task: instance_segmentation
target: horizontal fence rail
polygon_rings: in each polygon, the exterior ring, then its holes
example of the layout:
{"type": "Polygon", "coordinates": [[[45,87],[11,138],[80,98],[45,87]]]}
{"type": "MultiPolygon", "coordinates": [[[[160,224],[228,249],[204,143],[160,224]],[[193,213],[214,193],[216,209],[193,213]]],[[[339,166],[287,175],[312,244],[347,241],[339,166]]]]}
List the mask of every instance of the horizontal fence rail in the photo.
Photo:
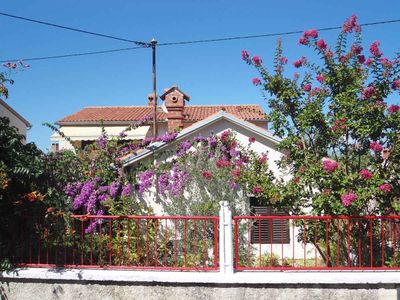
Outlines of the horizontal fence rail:
{"type": "Polygon", "coordinates": [[[236,270],[372,270],[400,270],[400,216],[356,216],[352,217],[344,216],[333,217],[329,216],[234,216],[234,266],[236,270]]]}
{"type": "Polygon", "coordinates": [[[111,268],[134,269],[192,270],[200,270],[205,271],[218,269],[218,217],[202,217],[170,216],[166,217],[154,216],[103,216],[73,215],[67,220],[60,218],[58,222],[34,221],[28,218],[26,224],[21,224],[21,234],[14,239],[14,261],[18,266],[47,267],[111,268]]]}

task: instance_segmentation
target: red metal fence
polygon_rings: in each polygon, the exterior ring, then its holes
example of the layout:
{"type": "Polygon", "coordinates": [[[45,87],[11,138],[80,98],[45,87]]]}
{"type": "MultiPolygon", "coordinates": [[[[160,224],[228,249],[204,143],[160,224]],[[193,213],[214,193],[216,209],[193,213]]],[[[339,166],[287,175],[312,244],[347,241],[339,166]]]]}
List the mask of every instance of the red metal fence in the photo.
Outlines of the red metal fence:
{"type": "Polygon", "coordinates": [[[353,217],[341,216],[337,217],[323,216],[234,216],[234,243],[235,259],[234,266],[236,270],[390,270],[400,270],[400,216],[377,216],[353,217]]]}
{"type": "Polygon", "coordinates": [[[56,222],[37,221],[27,220],[27,224],[21,224],[21,235],[15,238],[13,246],[15,250],[14,262],[20,266],[49,267],[112,268],[135,269],[197,270],[218,270],[218,217],[200,217],[170,216],[166,217],[152,216],[100,216],[74,215],[68,220],[60,219],[56,222]]]}

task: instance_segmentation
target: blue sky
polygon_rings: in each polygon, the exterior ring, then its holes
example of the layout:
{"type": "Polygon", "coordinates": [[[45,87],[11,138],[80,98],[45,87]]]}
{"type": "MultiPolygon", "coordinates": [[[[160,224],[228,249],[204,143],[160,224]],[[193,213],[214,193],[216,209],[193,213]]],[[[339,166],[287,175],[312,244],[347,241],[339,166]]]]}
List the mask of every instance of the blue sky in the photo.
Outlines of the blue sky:
{"type": "MultiPolygon", "coordinates": [[[[361,23],[400,18],[400,1],[348,1],[343,0],[329,1],[274,1],[198,0],[116,1],[90,0],[81,1],[15,0],[2,2],[0,11],[68,26],[136,40],[150,41],[153,36],[160,42],[213,38],[307,29],[341,25],[344,20],[354,13],[361,23]]],[[[135,105],[147,105],[147,95],[152,91],[151,52],[148,48],[119,53],[53,60],[30,62],[32,68],[14,75],[15,84],[11,87],[8,103],[33,124],[28,136],[29,141],[34,141],[43,150],[49,149],[51,130],[40,125],[44,122],[53,122],[86,106],[135,105]]],[[[239,57],[242,49],[261,56],[268,68],[272,60],[277,38],[271,37],[218,43],[162,47],[158,48],[158,92],[175,84],[192,97],[190,104],[261,104],[266,109],[265,102],[259,90],[251,84],[251,79],[257,75],[254,69],[244,64],[239,57]]],[[[1,33],[0,60],[43,56],[131,47],[129,43],[106,39],[21,21],[0,16],[1,33]]],[[[400,23],[363,28],[364,45],[380,39],[382,52],[390,58],[400,47],[398,36],[400,23]]],[[[284,52],[291,62],[307,52],[306,48],[298,46],[298,35],[283,37],[284,52]]],[[[320,34],[329,43],[333,43],[339,31],[331,31],[320,34]]],[[[395,97],[389,101],[400,102],[395,97]]]]}

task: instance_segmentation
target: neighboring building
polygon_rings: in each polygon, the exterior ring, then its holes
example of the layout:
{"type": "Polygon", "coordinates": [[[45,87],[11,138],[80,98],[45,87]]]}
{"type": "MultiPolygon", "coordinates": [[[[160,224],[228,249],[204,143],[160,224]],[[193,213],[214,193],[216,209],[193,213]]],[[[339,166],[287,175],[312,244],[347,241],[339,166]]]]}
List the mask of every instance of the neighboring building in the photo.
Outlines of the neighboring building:
{"type": "MultiPolygon", "coordinates": [[[[107,133],[111,136],[116,136],[124,129],[132,123],[153,115],[154,109],[154,103],[152,97],[149,97],[149,101],[147,106],[123,106],[95,107],[87,107],[56,122],[60,127],[60,131],[70,138],[75,145],[79,147],[83,147],[97,139],[101,133],[102,123],[107,133]]],[[[266,115],[259,105],[199,105],[194,106],[186,105],[186,101],[189,101],[190,97],[183,92],[178,87],[174,86],[165,90],[164,94],[160,97],[164,102],[162,106],[157,107],[157,134],[161,135],[169,131],[180,130],[188,127],[222,110],[238,118],[249,122],[266,130],[267,122],[266,115]]],[[[153,122],[149,121],[147,125],[127,132],[126,140],[137,140],[151,136],[153,131],[152,126],[153,122]]],[[[51,138],[53,150],[71,149],[72,145],[57,133],[54,133],[51,138]]]]}
{"type": "Polygon", "coordinates": [[[20,134],[24,136],[26,141],[27,134],[27,130],[31,128],[33,126],[16,111],[9,105],[4,101],[0,99],[0,117],[7,117],[10,121],[10,125],[16,127],[18,130],[20,134]]]}

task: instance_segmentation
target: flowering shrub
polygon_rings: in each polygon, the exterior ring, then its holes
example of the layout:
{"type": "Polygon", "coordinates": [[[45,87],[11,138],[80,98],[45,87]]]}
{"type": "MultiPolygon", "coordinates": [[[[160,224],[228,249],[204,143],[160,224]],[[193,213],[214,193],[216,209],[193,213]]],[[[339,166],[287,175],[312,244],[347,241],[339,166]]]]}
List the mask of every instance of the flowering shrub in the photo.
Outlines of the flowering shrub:
{"type": "Polygon", "coordinates": [[[246,51],[242,51],[242,59],[248,64],[254,66],[261,75],[257,84],[271,96],[267,98],[270,110],[269,118],[272,122],[272,130],[283,139],[280,146],[285,155],[279,166],[289,168],[292,178],[288,183],[280,185],[280,193],[276,195],[278,203],[294,214],[304,213],[304,207],[309,206],[313,215],[359,215],[392,214],[400,211],[400,119],[399,106],[395,104],[389,106],[385,101],[388,96],[399,91],[400,85],[400,53],[393,59],[386,58],[380,48],[380,44],[377,40],[364,50],[361,39],[361,28],[357,23],[357,16],[351,16],[344,24],[336,44],[332,47],[322,39],[316,30],[308,30],[300,37],[299,44],[314,50],[319,63],[303,56],[292,64],[303,72],[297,73],[291,78],[285,75],[285,58],[279,41],[274,60],[274,73],[265,68],[260,57],[251,55],[246,51]]]}
{"type": "Polygon", "coordinates": [[[143,172],[138,175],[139,192],[145,193],[154,186],[156,191],[164,202],[165,211],[170,214],[187,215],[218,215],[220,201],[228,201],[236,214],[249,213],[248,206],[248,193],[258,197],[267,197],[276,199],[278,193],[273,184],[274,178],[272,174],[268,169],[268,159],[266,153],[259,155],[250,149],[251,144],[255,142],[255,138],[251,137],[247,146],[240,145],[231,131],[224,131],[221,136],[213,135],[208,137],[198,136],[190,140],[182,141],[177,147],[175,160],[159,163],[150,170],[143,172]]]}

